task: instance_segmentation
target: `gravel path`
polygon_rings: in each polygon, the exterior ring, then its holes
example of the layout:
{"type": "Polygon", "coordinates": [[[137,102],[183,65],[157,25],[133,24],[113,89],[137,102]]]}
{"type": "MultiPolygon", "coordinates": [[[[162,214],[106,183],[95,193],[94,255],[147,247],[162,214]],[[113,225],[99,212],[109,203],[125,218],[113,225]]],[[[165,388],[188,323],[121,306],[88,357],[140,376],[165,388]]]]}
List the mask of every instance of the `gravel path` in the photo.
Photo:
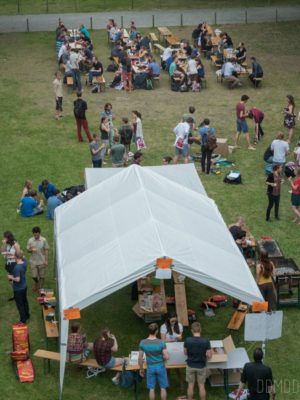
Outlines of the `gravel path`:
{"type": "Polygon", "coordinates": [[[121,25],[128,26],[133,19],[138,27],[166,26],[195,25],[202,21],[206,21],[211,24],[241,24],[246,22],[253,23],[291,21],[300,20],[300,6],[288,6],[286,7],[260,7],[244,9],[239,8],[223,9],[198,9],[185,11],[181,10],[123,11],[119,11],[95,13],[50,14],[30,15],[0,16],[0,32],[52,31],[56,28],[59,18],[61,18],[67,27],[78,27],[80,23],[84,23],[87,27],[91,28],[91,22],[94,29],[101,29],[105,28],[108,18],[113,18],[121,25]]]}

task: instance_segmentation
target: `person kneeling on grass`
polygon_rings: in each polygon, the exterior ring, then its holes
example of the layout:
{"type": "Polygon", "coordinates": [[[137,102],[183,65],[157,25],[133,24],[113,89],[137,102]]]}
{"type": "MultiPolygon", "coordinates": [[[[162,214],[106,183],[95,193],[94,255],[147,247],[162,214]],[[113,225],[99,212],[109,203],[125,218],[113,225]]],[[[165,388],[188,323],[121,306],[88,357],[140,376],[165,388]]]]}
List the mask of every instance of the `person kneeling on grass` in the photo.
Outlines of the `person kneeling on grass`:
{"type": "MultiPolygon", "coordinates": [[[[118,345],[116,337],[112,334],[108,328],[104,328],[101,332],[100,336],[94,341],[93,348],[96,360],[98,364],[106,369],[111,369],[118,366],[123,365],[124,361],[124,358],[116,358],[111,354],[118,351],[118,345]]],[[[111,379],[114,384],[118,385],[120,378],[120,373],[117,373],[115,377],[111,379]]]]}
{"type": "Polygon", "coordinates": [[[89,354],[89,350],[93,350],[93,343],[88,343],[86,339],[86,335],[81,333],[81,327],[80,323],[73,323],[71,327],[71,332],[68,336],[67,353],[67,358],[69,362],[76,363],[80,363],[84,361],[89,354]]]}

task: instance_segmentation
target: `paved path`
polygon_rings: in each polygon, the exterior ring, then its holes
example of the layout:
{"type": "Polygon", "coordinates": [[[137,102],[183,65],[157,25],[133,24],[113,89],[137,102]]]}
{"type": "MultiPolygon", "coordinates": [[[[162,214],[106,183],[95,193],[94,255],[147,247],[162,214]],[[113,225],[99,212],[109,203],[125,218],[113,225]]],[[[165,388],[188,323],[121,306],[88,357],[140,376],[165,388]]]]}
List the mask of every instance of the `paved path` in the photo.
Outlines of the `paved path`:
{"type": "Polygon", "coordinates": [[[211,24],[241,24],[246,22],[253,23],[291,21],[300,20],[300,6],[289,6],[285,7],[259,7],[253,8],[209,9],[179,10],[126,11],[118,11],[95,13],[50,14],[32,15],[0,16],[0,32],[14,32],[39,31],[54,31],[57,25],[58,20],[60,16],[67,27],[77,27],[80,23],[84,23],[87,27],[91,27],[91,17],[93,29],[101,29],[105,28],[108,18],[114,18],[120,26],[123,20],[123,26],[130,26],[130,21],[134,20],[138,27],[152,27],[154,18],[154,26],[170,26],[189,25],[195,25],[202,21],[206,21],[211,24]]]}

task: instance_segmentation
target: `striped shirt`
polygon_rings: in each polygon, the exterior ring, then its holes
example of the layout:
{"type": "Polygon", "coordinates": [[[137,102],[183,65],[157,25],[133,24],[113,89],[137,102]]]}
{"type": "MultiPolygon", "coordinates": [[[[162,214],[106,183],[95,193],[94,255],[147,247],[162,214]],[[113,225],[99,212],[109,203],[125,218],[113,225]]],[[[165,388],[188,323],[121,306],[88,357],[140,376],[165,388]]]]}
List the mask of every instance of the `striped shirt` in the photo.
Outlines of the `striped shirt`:
{"type": "Polygon", "coordinates": [[[147,338],[147,339],[142,340],[139,345],[139,350],[144,352],[146,355],[146,359],[148,367],[149,366],[163,366],[164,364],[163,354],[163,350],[167,348],[165,342],[160,339],[151,339],[147,338]]]}

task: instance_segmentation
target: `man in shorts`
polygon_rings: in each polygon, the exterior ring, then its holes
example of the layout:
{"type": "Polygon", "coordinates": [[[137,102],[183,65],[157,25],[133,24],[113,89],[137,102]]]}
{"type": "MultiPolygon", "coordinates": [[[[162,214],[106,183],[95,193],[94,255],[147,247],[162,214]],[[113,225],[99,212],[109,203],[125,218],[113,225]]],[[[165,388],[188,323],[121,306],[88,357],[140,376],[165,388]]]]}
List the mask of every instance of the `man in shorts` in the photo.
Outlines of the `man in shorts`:
{"type": "Polygon", "coordinates": [[[175,127],[173,131],[174,131],[176,137],[175,142],[175,151],[174,164],[177,164],[181,156],[184,157],[184,163],[188,163],[189,161],[189,147],[188,142],[190,131],[192,130],[193,124],[193,119],[192,117],[188,117],[186,121],[178,123],[176,127],[175,127]]]}
{"type": "Polygon", "coordinates": [[[159,330],[157,323],[151,323],[148,328],[149,328],[149,336],[145,339],[140,342],[139,347],[139,357],[138,361],[140,368],[140,375],[144,377],[144,370],[143,366],[144,362],[144,354],[146,355],[147,367],[147,387],[149,390],[149,400],[155,400],[155,392],[156,382],[158,381],[160,388],[160,396],[161,400],[166,400],[167,396],[166,390],[169,385],[168,384],[167,372],[163,361],[170,359],[167,351],[165,342],[157,338],[159,330]]]}
{"type": "Polygon", "coordinates": [[[206,378],[206,363],[207,359],[211,358],[212,352],[209,340],[205,338],[201,337],[201,326],[199,322],[193,322],[191,326],[192,336],[187,338],[184,343],[184,351],[187,357],[186,380],[188,384],[187,394],[188,400],[192,400],[194,392],[194,385],[197,378],[200,397],[201,400],[205,400],[206,398],[205,384],[206,378]]]}
{"type": "Polygon", "coordinates": [[[45,272],[48,265],[48,260],[49,246],[46,239],[41,236],[41,231],[39,227],[34,227],[32,230],[33,237],[28,240],[27,247],[28,252],[31,253],[30,262],[32,276],[34,283],[33,287],[33,291],[37,291],[38,289],[42,288],[44,284],[45,272]]]}
{"type": "Polygon", "coordinates": [[[241,99],[239,102],[236,106],[236,113],[237,121],[236,119],[237,130],[235,140],[235,148],[240,148],[238,145],[239,138],[241,133],[244,133],[245,135],[249,150],[257,150],[251,144],[248,126],[246,120],[246,116],[247,118],[248,114],[245,109],[245,105],[249,98],[247,95],[243,95],[242,94],[241,99]]]}

